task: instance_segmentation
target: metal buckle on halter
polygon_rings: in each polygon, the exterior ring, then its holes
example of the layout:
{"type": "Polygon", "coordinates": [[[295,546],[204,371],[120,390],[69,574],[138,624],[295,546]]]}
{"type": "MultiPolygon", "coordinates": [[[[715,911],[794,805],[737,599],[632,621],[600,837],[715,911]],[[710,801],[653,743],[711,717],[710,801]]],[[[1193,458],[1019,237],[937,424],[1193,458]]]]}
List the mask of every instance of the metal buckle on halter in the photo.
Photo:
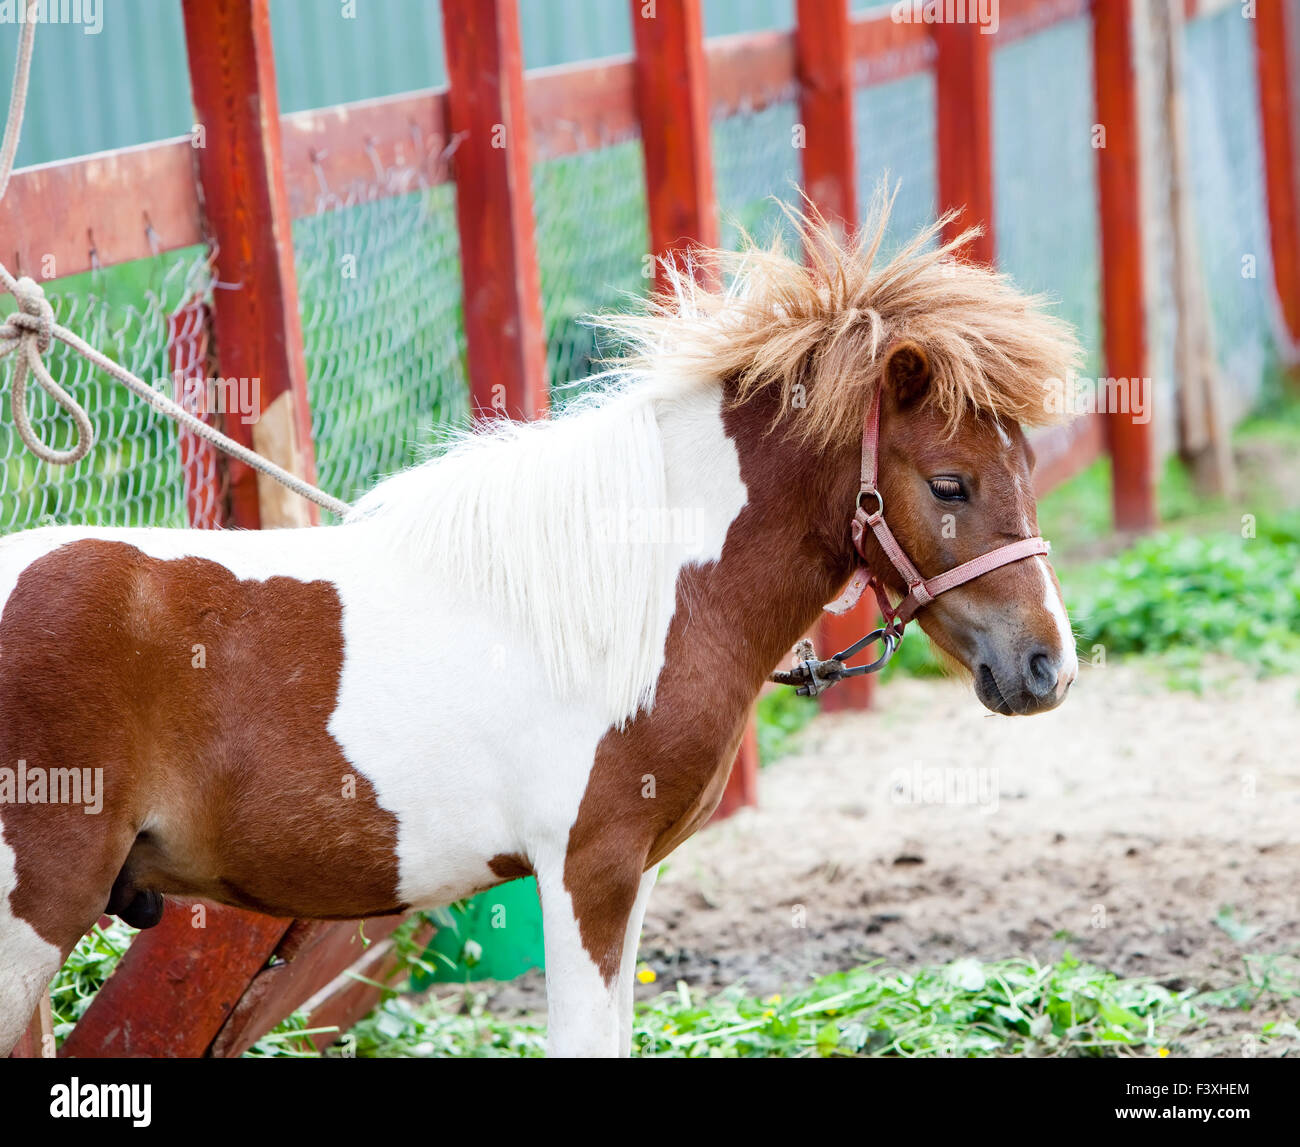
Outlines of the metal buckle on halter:
{"type": "Polygon", "coordinates": [[[805,639],[796,646],[796,664],[791,670],[774,673],[770,679],[775,683],[796,686],[797,695],[816,697],[841,680],[880,671],[886,665],[901,644],[902,632],[891,623],[873,631],[842,651],[825,660],[817,659],[811,642],[805,639]],[[847,667],[845,660],[876,641],[884,641],[884,650],[878,658],[864,665],[847,667]]]}
{"type": "Polygon", "coordinates": [[[856,503],[856,510],[862,510],[863,497],[872,496],[876,499],[876,511],[866,514],[866,522],[872,526],[883,518],[884,510],[883,496],[879,490],[863,488],[859,492],[856,503]]]}

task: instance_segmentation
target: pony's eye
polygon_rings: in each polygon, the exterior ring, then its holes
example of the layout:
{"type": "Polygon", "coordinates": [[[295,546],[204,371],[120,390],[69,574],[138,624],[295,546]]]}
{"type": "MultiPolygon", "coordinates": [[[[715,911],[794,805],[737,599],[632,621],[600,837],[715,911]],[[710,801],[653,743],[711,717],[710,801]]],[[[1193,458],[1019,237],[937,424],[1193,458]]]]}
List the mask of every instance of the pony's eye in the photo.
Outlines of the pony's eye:
{"type": "Polygon", "coordinates": [[[960,480],[949,477],[941,477],[930,480],[929,484],[933,494],[940,500],[949,502],[966,500],[966,492],[960,480]]]}

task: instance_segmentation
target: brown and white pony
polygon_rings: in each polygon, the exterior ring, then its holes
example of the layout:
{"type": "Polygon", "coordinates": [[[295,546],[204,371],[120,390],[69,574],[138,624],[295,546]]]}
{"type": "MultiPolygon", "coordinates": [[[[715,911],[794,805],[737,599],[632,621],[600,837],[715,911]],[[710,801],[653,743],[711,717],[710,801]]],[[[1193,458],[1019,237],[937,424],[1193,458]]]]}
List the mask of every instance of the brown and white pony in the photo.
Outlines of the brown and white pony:
{"type": "MultiPolygon", "coordinates": [[[[200,897],[284,917],[354,918],[440,905],[528,873],[537,875],[544,913],[551,1053],[606,1056],[629,1051],[635,947],[657,865],[714,810],[759,687],[855,570],[849,525],[858,491],[862,425],[870,399],[881,392],[880,485],[895,536],[926,578],[1037,530],[1023,423],[1046,420],[1045,382],[1066,377],[1078,352],[1069,329],[992,272],[955,258],[962,241],[936,246],[937,224],[878,266],[887,209],[855,241],[842,247],[822,224],[801,222],[810,266],[773,251],[748,251],[724,293],[679,276],[675,296],[647,317],[611,320],[634,352],[599,394],[549,422],[494,426],[376,487],[343,525],[261,533],[64,527],[19,532],[0,545],[0,1054],[14,1045],[52,974],[105,908],[139,924],[155,920],[164,895],[200,897]]],[[[1011,563],[939,597],[918,619],[938,647],[973,674],[980,700],[999,713],[1033,713],[1058,705],[1077,671],[1074,645],[1053,570],[1041,556],[1011,563]]],[[[867,558],[896,593],[904,587],[869,536],[867,558]]]]}

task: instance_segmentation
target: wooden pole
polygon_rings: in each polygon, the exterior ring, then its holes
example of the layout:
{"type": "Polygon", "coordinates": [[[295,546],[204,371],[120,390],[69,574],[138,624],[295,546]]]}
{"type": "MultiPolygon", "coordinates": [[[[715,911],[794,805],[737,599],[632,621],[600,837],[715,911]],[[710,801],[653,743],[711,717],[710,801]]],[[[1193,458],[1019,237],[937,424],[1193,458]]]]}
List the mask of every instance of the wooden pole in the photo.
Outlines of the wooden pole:
{"type": "Polygon", "coordinates": [[[990,81],[992,36],[984,34],[976,23],[937,22],[930,26],[936,53],[934,72],[936,88],[936,151],[939,209],[962,208],[962,215],[943,230],[945,242],[970,225],[981,224],[985,232],[968,249],[971,259],[990,264],[995,258],[993,173],[990,81]]]}
{"type": "MultiPolygon", "coordinates": [[[[703,39],[703,23],[699,0],[631,0],[635,55],[635,88],[643,141],[651,247],[657,257],[683,252],[696,245],[714,249],[719,241],[710,144],[708,78],[703,39]]],[[[662,268],[656,267],[656,286],[664,287],[662,268]]]]}
{"type": "Polygon", "coordinates": [[[1278,295],[1294,355],[1300,347],[1300,178],[1295,146],[1296,116],[1300,114],[1292,103],[1292,93],[1296,90],[1295,69],[1300,68],[1300,61],[1288,58],[1288,17],[1286,0],[1257,0],[1255,27],[1257,75],[1273,268],[1278,295]]]}
{"type": "Polygon", "coordinates": [[[449,84],[447,116],[455,145],[454,162],[472,408],[477,417],[534,418],[548,409],[541,296],[531,193],[531,147],[525,103],[521,44],[516,0],[443,0],[442,11],[449,84]]]}
{"type": "MultiPolygon", "coordinates": [[[[800,123],[803,129],[802,169],[805,192],[823,216],[850,232],[858,225],[853,118],[853,45],[847,0],[798,0],[795,42],[800,104],[800,123]]],[[[868,594],[852,611],[842,615],[824,615],[818,627],[817,648],[822,657],[843,648],[873,628],[876,609],[868,594]]],[[[859,710],[870,706],[874,683],[870,675],[847,679],[825,694],[821,703],[825,711],[859,710]]]]}
{"type": "MultiPolygon", "coordinates": [[[[216,249],[215,271],[224,287],[214,292],[213,319],[218,367],[222,378],[246,379],[256,401],[256,420],[249,424],[236,414],[225,418],[224,429],[232,437],[313,483],[316,479],[288,201],[285,192],[268,0],[183,0],[183,11],[196,123],[194,142],[207,234],[216,249]]],[[[247,528],[307,525],[319,521],[317,507],[233,459],[229,464],[230,524],[247,528]]]]}
{"type": "MultiPolygon", "coordinates": [[[[1137,387],[1144,388],[1143,400],[1150,404],[1143,276],[1137,87],[1134,66],[1131,0],[1096,0],[1093,10],[1093,51],[1097,130],[1097,163],[1101,240],[1105,373],[1129,389],[1130,406],[1137,387]]],[[[1113,410],[1105,415],[1107,439],[1112,461],[1114,520],[1120,530],[1140,530],[1152,527],[1156,520],[1151,422],[1137,423],[1131,413],[1113,410]]]]}

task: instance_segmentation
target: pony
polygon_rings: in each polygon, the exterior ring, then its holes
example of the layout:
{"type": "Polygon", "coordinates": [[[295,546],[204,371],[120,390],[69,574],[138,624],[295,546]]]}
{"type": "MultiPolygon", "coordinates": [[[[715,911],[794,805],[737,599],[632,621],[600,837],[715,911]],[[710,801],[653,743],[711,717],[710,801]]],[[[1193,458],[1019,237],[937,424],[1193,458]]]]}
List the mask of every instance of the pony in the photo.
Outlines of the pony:
{"type": "MultiPolygon", "coordinates": [[[[790,212],[806,260],[773,246],[705,256],[729,278],[670,263],[670,289],[639,313],[599,320],[625,350],[592,393],[548,421],[491,424],[462,434],[440,455],[379,482],[337,526],[260,532],[46,526],[0,540],[0,1053],[9,1051],[68,952],[106,909],[139,926],[156,922],[165,896],[196,897],[283,917],[353,919],[443,905],[512,879],[535,874],[543,910],[550,1055],[610,1056],[629,1053],[637,940],[658,864],[715,810],[759,688],[852,576],[860,558],[849,527],[860,499],[863,423],[874,403],[879,415],[879,495],[899,544],[926,578],[1037,533],[1031,451],[1021,426],[1052,420],[1046,389],[1079,361],[1072,329],[997,273],[962,258],[973,231],[940,242],[947,215],[884,258],[889,203],[879,197],[868,224],[848,237],[812,213],[790,212]]],[[[917,617],[937,649],[972,677],[979,700],[997,713],[1038,713],[1062,702],[1078,666],[1057,577],[1037,550],[936,597],[917,617]]],[[[862,557],[893,600],[908,589],[873,532],[859,539],[862,557]]]]}

